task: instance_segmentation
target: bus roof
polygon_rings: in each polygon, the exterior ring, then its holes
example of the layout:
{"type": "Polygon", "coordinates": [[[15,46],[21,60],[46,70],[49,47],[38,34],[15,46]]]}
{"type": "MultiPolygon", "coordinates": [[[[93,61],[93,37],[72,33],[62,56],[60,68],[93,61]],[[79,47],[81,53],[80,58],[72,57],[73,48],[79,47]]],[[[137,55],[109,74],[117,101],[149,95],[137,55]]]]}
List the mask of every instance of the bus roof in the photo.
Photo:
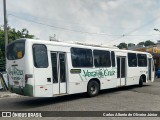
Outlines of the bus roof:
{"type": "Polygon", "coordinates": [[[37,43],[51,45],[61,46],[70,47],[76,47],[90,49],[94,49],[105,50],[109,50],[113,51],[111,50],[118,52],[122,52],[129,53],[127,52],[134,53],[139,53],[151,55],[151,54],[147,52],[135,51],[129,50],[119,49],[114,47],[112,48],[108,46],[109,47],[105,46],[95,45],[87,44],[75,43],[71,43],[63,41],[51,41],[35,39],[21,38],[23,39],[19,39],[13,42],[24,41],[22,40],[35,43],[37,43]]]}

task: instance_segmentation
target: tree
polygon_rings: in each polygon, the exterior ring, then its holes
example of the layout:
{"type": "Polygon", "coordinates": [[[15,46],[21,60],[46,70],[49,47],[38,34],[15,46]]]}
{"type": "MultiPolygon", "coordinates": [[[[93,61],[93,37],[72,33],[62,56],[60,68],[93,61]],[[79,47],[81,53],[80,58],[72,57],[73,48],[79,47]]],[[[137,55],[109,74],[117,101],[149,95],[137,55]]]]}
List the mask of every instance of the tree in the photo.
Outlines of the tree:
{"type": "MultiPolygon", "coordinates": [[[[16,31],[15,28],[8,27],[8,39],[9,43],[17,39],[22,38],[34,38],[34,35],[29,34],[29,31],[25,28],[19,31],[20,30],[16,31]]],[[[4,66],[5,62],[5,45],[4,32],[3,27],[0,27],[0,71],[3,69],[4,71],[4,68],[1,67],[4,66]]]]}
{"type": "Polygon", "coordinates": [[[145,40],[144,46],[150,46],[155,45],[155,43],[149,40],[147,40],[146,42],[145,40]]]}
{"type": "Polygon", "coordinates": [[[120,43],[117,47],[120,49],[122,49],[127,48],[127,44],[123,42],[124,43],[120,43]]]}
{"type": "Polygon", "coordinates": [[[136,45],[144,45],[144,42],[140,42],[136,45]]]}
{"type": "Polygon", "coordinates": [[[128,43],[128,47],[131,47],[136,45],[133,43],[128,43]]]}
{"type": "Polygon", "coordinates": [[[149,40],[148,40],[144,42],[140,42],[136,45],[144,45],[146,48],[146,46],[150,46],[155,45],[155,43],[149,40]]]}

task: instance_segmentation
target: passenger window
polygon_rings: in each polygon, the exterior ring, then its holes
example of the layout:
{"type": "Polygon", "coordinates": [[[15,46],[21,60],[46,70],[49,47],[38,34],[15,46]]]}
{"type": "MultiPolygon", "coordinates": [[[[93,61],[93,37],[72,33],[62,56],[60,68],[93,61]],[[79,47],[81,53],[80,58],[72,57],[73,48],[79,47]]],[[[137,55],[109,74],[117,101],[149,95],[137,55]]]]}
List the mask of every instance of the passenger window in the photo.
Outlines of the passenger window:
{"type": "Polygon", "coordinates": [[[110,56],[110,52],[108,51],[99,50],[95,50],[93,51],[94,57],[94,63],[95,67],[110,67],[111,65],[110,56]]]}
{"type": "Polygon", "coordinates": [[[147,56],[144,54],[137,54],[138,58],[138,66],[141,67],[147,67],[147,56]]]}
{"type": "Polygon", "coordinates": [[[136,53],[128,53],[128,63],[129,67],[137,67],[137,57],[136,53]]]}
{"type": "Polygon", "coordinates": [[[76,48],[71,48],[71,52],[72,64],[73,67],[92,67],[93,65],[92,50],[90,49],[76,48]]]}
{"type": "Polygon", "coordinates": [[[48,60],[47,49],[45,45],[37,44],[35,45],[33,45],[33,51],[34,65],[36,68],[47,68],[48,66],[48,60]]]}

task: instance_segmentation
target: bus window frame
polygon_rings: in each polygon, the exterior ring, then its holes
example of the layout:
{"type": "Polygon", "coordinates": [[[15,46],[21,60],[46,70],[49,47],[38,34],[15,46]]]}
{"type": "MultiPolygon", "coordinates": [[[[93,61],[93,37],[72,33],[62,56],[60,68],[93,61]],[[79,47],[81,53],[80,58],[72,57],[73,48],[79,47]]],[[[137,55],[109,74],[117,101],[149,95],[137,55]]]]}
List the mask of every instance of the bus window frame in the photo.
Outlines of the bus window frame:
{"type": "Polygon", "coordinates": [[[48,54],[47,46],[44,44],[34,44],[32,45],[32,49],[33,61],[34,67],[39,68],[48,68],[49,67],[48,54]],[[47,66],[45,67],[38,67],[35,65],[35,61],[34,52],[33,50],[35,45],[43,45],[46,49],[47,62],[47,66]]]}
{"type": "Polygon", "coordinates": [[[71,58],[71,63],[73,68],[93,68],[94,66],[93,54],[93,50],[92,49],[84,48],[76,47],[72,47],[70,48],[71,58]],[[72,49],[81,49],[90,50],[91,52],[91,57],[92,63],[91,61],[91,66],[75,66],[73,65],[73,61],[72,52],[73,54],[72,49]]]}
{"type": "Polygon", "coordinates": [[[147,59],[147,55],[146,54],[138,53],[137,54],[137,62],[138,62],[137,66],[140,67],[147,67],[148,66],[147,61],[148,63],[147,59]],[[145,55],[146,59],[146,66],[140,66],[139,63],[139,59],[138,55],[145,55]]]}
{"type": "MultiPolygon", "coordinates": [[[[15,42],[11,43],[7,46],[7,50],[6,55],[7,60],[19,60],[23,58],[24,58],[26,50],[25,49],[25,44],[26,46],[25,41],[24,39],[20,39],[22,40],[13,41],[15,42]],[[8,59],[8,47],[13,46],[11,45],[15,44],[18,43],[23,43],[24,45],[24,52],[21,58],[13,59],[8,59]]],[[[17,52],[17,54],[18,54],[18,53],[17,52]]]]}
{"type": "Polygon", "coordinates": [[[107,50],[102,50],[94,49],[93,52],[93,56],[94,60],[93,58],[94,66],[96,68],[108,68],[112,67],[111,53],[111,51],[107,50]],[[107,66],[95,66],[95,55],[94,51],[99,51],[108,52],[107,55],[109,52],[109,60],[110,64],[107,66]]]}
{"type": "Polygon", "coordinates": [[[137,53],[134,53],[128,52],[127,57],[128,67],[132,67],[131,68],[135,67],[139,67],[138,64],[138,62],[137,53]],[[135,54],[136,56],[136,66],[132,66],[134,65],[130,66],[129,61],[130,61],[129,58],[129,54],[135,54]]]}

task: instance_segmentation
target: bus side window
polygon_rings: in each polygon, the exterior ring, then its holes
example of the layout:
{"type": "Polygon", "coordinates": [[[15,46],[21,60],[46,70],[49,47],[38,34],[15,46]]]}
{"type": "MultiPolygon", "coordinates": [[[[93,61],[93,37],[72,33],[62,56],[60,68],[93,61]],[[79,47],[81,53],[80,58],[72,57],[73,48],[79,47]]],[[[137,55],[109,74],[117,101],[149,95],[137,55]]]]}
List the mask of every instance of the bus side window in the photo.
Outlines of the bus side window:
{"type": "Polygon", "coordinates": [[[74,67],[93,67],[93,64],[92,51],[91,49],[77,48],[72,47],[71,49],[71,53],[72,65],[74,67]]]}
{"type": "Polygon", "coordinates": [[[137,67],[137,57],[136,53],[128,53],[128,63],[129,67],[137,67]]]}
{"type": "Polygon", "coordinates": [[[147,56],[144,54],[137,54],[138,60],[138,66],[141,67],[146,67],[147,65],[147,56]]]}
{"type": "Polygon", "coordinates": [[[99,50],[95,50],[93,51],[94,59],[94,63],[95,67],[111,67],[111,66],[110,52],[109,51],[99,50]]]}
{"type": "Polygon", "coordinates": [[[33,51],[34,65],[36,68],[47,68],[48,66],[48,60],[47,49],[45,45],[40,44],[36,44],[34,45],[33,46],[33,51]]]}

